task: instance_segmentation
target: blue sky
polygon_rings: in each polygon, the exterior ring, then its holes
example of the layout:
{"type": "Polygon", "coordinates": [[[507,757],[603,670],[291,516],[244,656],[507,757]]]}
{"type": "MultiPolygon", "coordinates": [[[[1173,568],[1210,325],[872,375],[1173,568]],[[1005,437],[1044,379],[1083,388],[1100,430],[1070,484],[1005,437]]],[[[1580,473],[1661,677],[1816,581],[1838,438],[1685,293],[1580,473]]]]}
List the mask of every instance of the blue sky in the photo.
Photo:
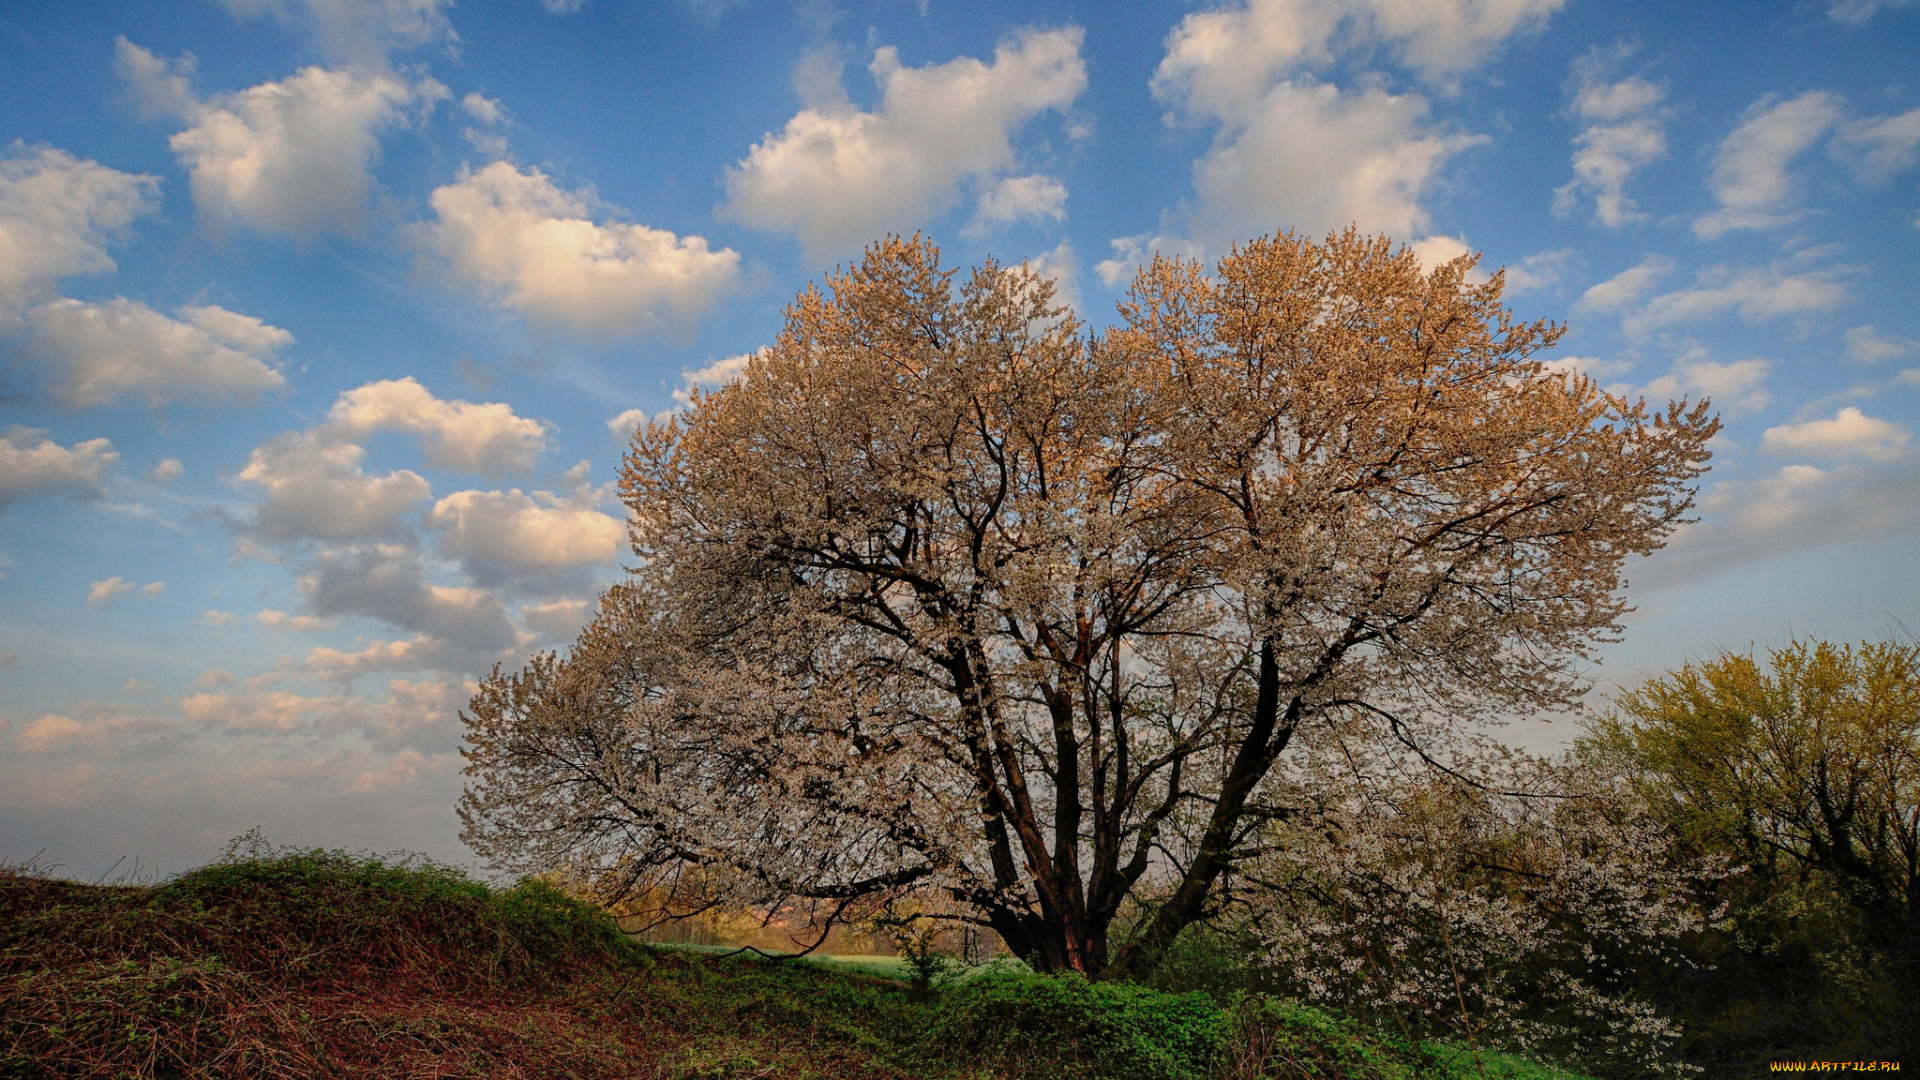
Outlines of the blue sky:
{"type": "MultiPolygon", "coordinates": [[[[1778,645],[1794,634],[1858,640],[1920,627],[1920,304],[1920,5],[1907,0],[1670,4],[1573,0],[1230,0],[1224,3],[952,3],[947,0],[185,0],[172,4],[4,1],[0,15],[0,859],[43,856],[95,874],[123,855],[177,871],[256,824],[281,843],[415,850],[458,861],[459,709],[478,673],[569,640],[624,553],[614,479],[626,430],[735,372],[797,290],[886,231],[927,230],[955,263],[1031,260],[1101,325],[1137,261],[1154,250],[1212,257],[1233,241],[1281,228],[1383,230],[1435,260],[1470,250],[1505,268],[1515,309],[1570,325],[1554,360],[1651,399],[1708,394],[1726,419],[1696,525],[1630,572],[1636,612],[1594,673],[1602,692],[1720,648],[1778,645]]],[[[1565,723],[1513,736],[1546,747],[1572,731],[1565,723]]]]}

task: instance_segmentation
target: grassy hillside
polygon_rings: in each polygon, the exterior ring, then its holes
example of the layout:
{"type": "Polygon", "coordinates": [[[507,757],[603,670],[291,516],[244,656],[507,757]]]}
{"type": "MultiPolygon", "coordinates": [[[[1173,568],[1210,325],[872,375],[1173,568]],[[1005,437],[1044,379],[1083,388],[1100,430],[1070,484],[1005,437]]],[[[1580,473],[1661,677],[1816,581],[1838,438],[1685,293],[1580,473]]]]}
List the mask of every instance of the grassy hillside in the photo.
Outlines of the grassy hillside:
{"type": "MultiPolygon", "coordinates": [[[[1378,1039],[1312,1009],[1258,999],[1224,1005],[1208,997],[998,971],[925,996],[897,981],[817,964],[727,959],[632,944],[594,911],[539,883],[497,891],[445,870],[317,852],[210,866],[155,887],[97,887],[21,874],[0,874],[0,1077],[253,1077],[902,1078],[1113,1078],[1117,1080],[1233,1080],[1256,1077],[1439,1080],[1482,1075],[1469,1054],[1378,1039]]],[[[1487,1057],[1486,1075],[1561,1080],[1565,1075],[1507,1058],[1487,1057]]]]}

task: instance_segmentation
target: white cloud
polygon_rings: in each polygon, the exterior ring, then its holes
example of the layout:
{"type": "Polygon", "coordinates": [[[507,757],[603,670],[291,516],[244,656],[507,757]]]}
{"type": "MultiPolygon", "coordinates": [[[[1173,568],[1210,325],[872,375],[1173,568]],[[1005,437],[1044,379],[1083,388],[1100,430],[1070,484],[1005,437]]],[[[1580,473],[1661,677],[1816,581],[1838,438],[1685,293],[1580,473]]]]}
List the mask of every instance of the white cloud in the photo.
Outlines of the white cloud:
{"type": "Polygon", "coordinates": [[[191,191],[204,221],[218,230],[240,224],[259,231],[308,238],[331,231],[355,236],[363,230],[374,185],[371,169],[380,157],[380,134],[408,123],[410,107],[430,108],[449,93],[431,78],[412,83],[384,71],[359,66],[336,70],[310,66],[285,79],[202,101],[194,99],[186,82],[186,71],[121,38],[117,43],[117,67],[148,111],[172,113],[189,125],[168,143],[191,178],[191,191]]]}
{"type": "Polygon", "coordinates": [[[1323,233],[1353,225],[1402,238],[1421,236],[1429,224],[1424,198],[1447,158],[1485,139],[1428,128],[1426,99],[1416,94],[1395,95],[1373,85],[1354,92],[1305,79],[1275,85],[1242,122],[1225,127],[1213,147],[1193,167],[1197,205],[1193,217],[1199,236],[1216,246],[1282,225],[1323,233]]]}
{"type": "Polygon", "coordinates": [[[131,89],[137,111],[144,119],[160,116],[186,118],[199,106],[190,84],[197,69],[197,60],[190,52],[170,62],[141,47],[132,44],[123,34],[115,38],[115,72],[131,89]]]}
{"type": "Polygon", "coordinates": [[[345,392],[336,400],[318,434],[329,441],[360,441],[377,432],[399,432],[416,437],[428,462],[438,467],[491,475],[529,469],[547,446],[547,425],[538,420],[517,416],[506,403],[478,403],[439,399],[410,376],[401,379],[372,382],[345,392]]]}
{"type": "Polygon", "coordinates": [[[183,307],[172,318],[135,301],[115,298],[98,304],[60,298],[29,310],[23,319],[29,336],[26,354],[52,376],[51,394],[64,404],[82,408],[109,405],[125,397],[139,398],[150,404],[248,401],[285,384],[284,376],[270,363],[274,352],[295,340],[289,332],[217,306],[183,307]]]}
{"type": "Polygon", "coordinates": [[[1026,261],[1029,270],[1051,282],[1055,287],[1054,305],[1063,304],[1077,311],[1083,308],[1078,284],[1079,264],[1070,240],[1063,240],[1052,249],[1026,261]]]}
{"type": "Polygon", "coordinates": [[[1661,105],[1665,93],[1657,86],[1635,76],[1611,83],[1602,79],[1597,58],[1588,58],[1575,67],[1579,83],[1574,95],[1573,113],[1588,124],[1574,140],[1576,149],[1572,159],[1574,178],[1555,192],[1554,213],[1568,214],[1583,195],[1593,198],[1596,220],[1610,229],[1646,217],[1625,193],[1626,184],[1636,171],[1664,156],[1667,149],[1661,105]]]}
{"type": "Polygon", "coordinates": [[[564,598],[521,607],[521,621],[546,642],[564,642],[574,638],[590,617],[592,605],[586,600],[575,598],[564,598]]]}
{"type": "Polygon", "coordinates": [[[1185,237],[1147,233],[1110,240],[1113,257],[1096,263],[1093,270],[1106,286],[1115,287],[1132,275],[1155,254],[1201,259],[1205,256],[1205,249],[1199,244],[1185,237]]]}
{"type": "Polygon", "coordinates": [[[347,683],[363,675],[378,672],[399,672],[461,669],[472,662],[468,654],[431,635],[420,634],[405,640],[374,640],[359,650],[350,652],[329,647],[319,647],[312,650],[304,662],[305,668],[317,677],[347,683]]]}
{"type": "Polygon", "coordinates": [[[630,441],[636,431],[647,424],[648,418],[645,412],[639,409],[628,409],[605,421],[611,436],[618,442],[624,444],[630,441]]]}
{"type": "Polygon", "coordinates": [[[498,124],[505,119],[505,111],[498,100],[487,98],[476,92],[470,92],[461,99],[461,107],[477,122],[488,125],[498,124]]]}
{"type": "Polygon", "coordinates": [[[1673,269],[1673,261],[1660,256],[1649,256],[1640,263],[1610,278],[1587,289],[1573,308],[1576,313],[1607,313],[1620,311],[1635,304],[1650,292],[1662,277],[1673,269]]]}
{"type": "Polygon", "coordinates": [[[23,754],[44,754],[64,749],[78,741],[87,730],[79,720],[56,714],[46,714],[23,725],[16,737],[16,747],[23,754]]]}
{"type": "Polygon", "coordinates": [[[1066,187],[1055,178],[1040,175],[1003,178],[981,194],[974,219],[967,230],[973,235],[982,235],[996,228],[1022,221],[1061,221],[1065,219],[1066,187]]]}
{"type": "Polygon", "coordinates": [[[1716,151],[1708,185],[1720,208],[1695,220],[1693,229],[1701,238],[1714,239],[1734,229],[1766,229],[1789,223],[1802,216],[1794,204],[1794,183],[1786,170],[1794,159],[1820,142],[1841,119],[1844,102],[1826,91],[1809,91],[1783,102],[1767,96],[1748,109],[1741,124],[1724,140],[1716,151]]]}
{"type": "Polygon", "coordinates": [[[512,580],[521,575],[546,573],[611,564],[618,557],[627,531],[623,521],[541,490],[528,495],[515,488],[507,492],[470,490],[453,493],[440,500],[425,518],[426,525],[441,530],[441,548],[460,559],[477,579],[512,580]]]}
{"type": "Polygon", "coordinates": [[[238,625],[240,620],[238,616],[230,612],[215,610],[207,610],[202,613],[201,619],[195,620],[196,624],[216,629],[227,629],[238,625]]]}
{"type": "Polygon", "coordinates": [[[1461,238],[1443,235],[1436,235],[1423,238],[1409,245],[1423,269],[1430,274],[1433,270],[1458,258],[1475,254],[1474,249],[1461,238]]]}
{"type": "Polygon", "coordinates": [[[0,508],[18,499],[41,495],[62,495],[78,498],[95,498],[101,495],[106,472],[121,458],[108,439],[98,438],[63,447],[49,439],[45,430],[15,426],[0,433],[0,508]]]}
{"type": "MultiPolygon", "coordinates": [[[[1430,81],[1444,84],[1481,62],[1510,35],[1540,24],[1559,2],[1401,3],[1396,0],[1254,0],[1190,15],[1174,30],[1152,82],[1153,92],[1191,122],[1221,124],[1212,148],[1193,165],[1197,203],[1191,214],[1195,237],[1211,247],[1282,225],[1320,232],[1352,225],[1417,241],[1429,227],[1425,199],[1447,158],[1485,139],[1429,125],[1427,100],[1419,94],[1392,94],[1374,81],[1349,90],[1316,79],[1306,70],[1330,62],[1337,53],[1385,44],[1430,81]]],[[[1122,252],[1095,270],[1116,281],[1136,259],[1122,252]]]]}
{"type": "Polygon", "coordinates": [[[1632,335],[1684,322],[1712,319],[1734,312],[1749,323],[1831,310],[1850,300],[1852,293],[1843,279],[1845,267],[1797,273],[1778,265],[1768,267],[1739,269],[1719,265],[1699,271],[1693,286],[1652,297],[1641,310],[1622,319],[1622,329],[1632,335]]]}
{"type": "Polygon", "coordinates": [[[199,723],[215,725],[231,731],[271,734],[285,734],[311,727],[318,713],[338,708],[338,699],[300,695],[286,691],[266,690],[238,692],[204,692],[183,697],[179,703],[180,712],[188,719],[199,723]]]}
{"type": "Polygon", "coordinates": [[[23,157],[17,148],[0,161],[0,321],[45,295],[46,288],[59,277],[111,271],[116,267],[104,246],[123,233],[136,217],[154,208],[160,183],[156,177],[124,173],[44,146],[23,157]]]}
{"type": "Polygon", "coordinates": [[[1848,359],[1862,363],[1872,364],[1909,355],[1920,349],[1920,343],[1910,339],[1890,338],[1881,334],[1871,325],[1863,325],[1847,330],[1844,336],[1848,359]]]}
{"type": "Polygon", "coordinates": [[[169,483],[173,480],[179,478],[184,472],[184,464],[179,458],[166,458],[155,465],[147,474],[149,479],[159,483],[169,483]]]}
{"type": "Polygon", "coordinates": [[[1832,458],[1858,457],[1876,460],[1892,460],[1898,457],[1909,439],[1909,433],[1898,424],[1867,416],[1856,407],[1848,406],[1840,409],[1833,418],[1771,427],[1764,432],[1762,446],[1769,451],[1782,454],[1804,454],[1832,458]]]}
{"type": "Polygon", "coordinates": [[[1898,11],[1920,6],[1920,0],[1832,0],[1827,12],[1834,21],[1858,25],[1866,22],[1882,11],[1898,11]]]}
{"type": "Polygon", "coordinates": [[[1165,57],[1153,77],[1156,93],[1178,85],[1191,107],[1216,113],[1261,96],[1269,84],[1297,70],[1330,62],[1337,52],[1385,45],[1407,67],[1431,83],[1448,87],[1458,75],[1482,64],[1510,37],[1539,28],[1565,0],[1249,0],[1188,15],[1168,36],[1165,57]]]}
{"type": "Polygon", "coordinates": [[[747,352],[713,361],[701,369],[683,372],[683,387],[674,391],[672,397],[682,405],[691,404],[694,389],[713,389],[736,381],[744,377],[754,354],[747,352]]]}
{"type": "Polygon", "coordinates": [[[1793,463],[1756,482],[1720,482],[1700,499],[1704,520],[1682,529],[1671,544],[1636,577],[1635,588],[1642,590],[1670,585],[1692,586],[1710,575],[1739,565],[1800,550],[1864,539],[1894,537],[1920,527],[1920,474],[1911,469],[1854,463],[1825,469],[1793,463]]]}
{"type": "Polygon", "coordinates": [[[1859,178],[1868,183],[1882,183],[1913,167],[1920,158],[1920,108],[1898,115],[1860,120],[1842,125],[1835,139],[1835,150],[1842,159],[1849,163],[1859,178]]]}
{"type": "Polygon", "coordinates": [[[1046,111],[1064,111],[1085,89],[1088,77],[1079,51],[1084,31],[1073,27],[1050,31],[1028,30],[998,44],[991,65],[967,56],[918,68],[903,67],[893,47],[878,48],[868,68],[883,97],[876,111],[861,111],[840,100],[814,100],[789,120],[782,131],[768,134],[728,173],[725,215],[751,227],[797,235],[811,260],[852,250],[888,231],[904,231],[952,205],[969,178],[983,183],[1015,164],[1011,137],[1031,119],[1046,111]]]}
{"type": "Polygon", "coordinates": [[[730,249],[711,250],[705,239],[629,223],[592,220],[597,204],[590,193],[564,192],[536,168],[523,172],[507,162],[496,162],[432,192],[436,221],[419,226],[414,235],[422,248],[443,260],[450,280],[476,288],[494,305],[510,308],[531,321],[604,338],[668,329],[692,322],[735,287],[739,273],[739,255],[730,249]]]}
{"type": "Polygon", "coordinates": [[[1726,362],[1708,360],[1696,354],[1679,358],[1669,373],[1641,387],[1638,393],[1656,402],[1688,397],[1696,401],[1703,396],[1713,401],[1720,410],[1731,413],[1750,412],[1763,408],[1771,398],[1764,385],[1772,366],[1770,361],[1757,358],[1726,362]]]}
{"type": "Polygon", "coordinates": [[[274,609],[264,609],[254,615],[254,620],[260,625],[271,630],[295,632],[318,632],[334,629],[337,625],[336,621],[308,615],[300,615],[274,609]]]}
{"type": "Polygon", "coordinates": [[[89,608],[104,607],[120,596],[135,589],[137,585],[117,575],[106,579],[90,583],[86,603],[89,608]]]}
{"type": "Polygon", "coordinates": [[[1539,252],[1525,257],[1518,262],[1504,267],[1507,295],[1515,295],[1552,287],[1560,283],[1566,275],[1568,265],[1575,257],[1575,252],[1570,247],[1539,252]]]}
{"type": "MultiPolygon", "coordinates": [[[[1625,373],[1635,367],[1631,359],[1590,357],[1575,355],[1553,357],[1543,361],[1543,367],[1552,372],[1581,375],[1601,383],[1625,373]]],[[[1627,390],[1623,387],[1619,391],[1623,393],[1627,390]]]]}
{"type": "Polygon", "coordinates": [[[165,582],[155,581],[141,586],[141,593],[149,598],[156,598],[164,594],[166,587],[165,582]]]}
{"type": "Polygon", "coordinates": [[[268,539],[283,541],[310,539],[341,540],[402,535],[399,517],[430,496],[429,482],[408,469],[376,476],[364,473],[360,465],[365,450],[357,444],[333,442],[312,433],[287,433],[255,448],[246,467],[235,477],[240,483],[265,488],[265,496],[255,508],[252,529],[268,539]]]}
{"type": "Polygon", "coordinates": [[[452,5],[452,0],[220,0],[235,15],[243,19],[264,16],[305,25],[314,34],[323,51],[333,59],[363,65],[384,64],[387,52],[436,44],[452,45],[458,41],[444,10],[452,5]]]}

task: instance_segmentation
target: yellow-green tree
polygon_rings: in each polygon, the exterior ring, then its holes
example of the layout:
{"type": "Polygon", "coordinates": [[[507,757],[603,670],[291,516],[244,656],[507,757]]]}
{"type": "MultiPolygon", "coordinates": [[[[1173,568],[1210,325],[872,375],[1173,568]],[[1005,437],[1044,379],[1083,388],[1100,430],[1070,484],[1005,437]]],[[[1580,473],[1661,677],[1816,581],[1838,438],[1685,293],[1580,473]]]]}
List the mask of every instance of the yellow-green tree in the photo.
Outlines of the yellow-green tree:
{"type": "Polygon", "coordinates": [[[1910,935],[1920,915],[1920,647],[1890,643],[1844,646],[1799,642],[1771,652],[1764,667],[1750,655],[1727,654],[1682,669],[1621,696],[1614,715],[1597,726],[1602,742],[1628,755],[1636,775],[1688,844],[1732,852],[1763,875],[1805,878],[1830,888],[1868,920],[1869,933],[1910,935]]]}
{"type": "Polygon", "coordinates": [[[1885,1056],[1920,1050],[1920,645],[1887,643],[1853,646],[1804,641],[1765,655],[1727,653],[1683,668],[1621,696],[1612,713],[1594,725],[1581,749],[1638,789],[1666,822],[1685,854],[1723,856],[1742,869],[1723,881],[1717,899],[1727,917],[1722,930],[1698,941],[1699,971],[1668,991],[1699,1044],[1691,1054],[1699,1060],[1876,1053],[1885,1056]]]}

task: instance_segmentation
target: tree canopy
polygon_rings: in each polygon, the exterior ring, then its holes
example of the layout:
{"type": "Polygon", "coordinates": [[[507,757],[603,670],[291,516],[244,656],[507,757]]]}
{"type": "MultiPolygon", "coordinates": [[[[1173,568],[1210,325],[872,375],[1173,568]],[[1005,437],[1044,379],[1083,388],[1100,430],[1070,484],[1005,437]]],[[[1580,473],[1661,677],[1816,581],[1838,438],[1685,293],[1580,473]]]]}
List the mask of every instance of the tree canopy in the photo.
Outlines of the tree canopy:
{"type": "Polygon", "coordinates": [[[1122,974],[1149,962],[1210,906],[1276,814],[1275,766],[1301,730],[1336,723],[1419,749],[1457,724],[1567,706],[1581,693],[1588,650],[1616,633],[1624,559],[1656,549],[1688,511],[1716,424],[1702,403],[1650,410],[1539,360],[1561,328],[1513,320],[1498,275],[1476,283],[1469,258],[1426,272],[1408,249],[1349,230],[1320,242],[1287,233],[1241,244],[1213,267],[1160,257],[1140,269],[1111,329],[1091,333],[1035,273],[989,262],[959,280],[923,238],[890,238],[791,303],[780,335],[751,359],[744,378],[637,432],[621,478],[636,563],[571,651],[488,677],[466,713],[470,783],[461,810],[469,845],[507,869],[574,868],[612,890],[665,889],[680,905],[811,900],[836,912],[910,892],[939,897],[1041,969],[1122,974]],[[1109,938],[1130,901],[1146,914],[1123,942],[1109,938]]]}

